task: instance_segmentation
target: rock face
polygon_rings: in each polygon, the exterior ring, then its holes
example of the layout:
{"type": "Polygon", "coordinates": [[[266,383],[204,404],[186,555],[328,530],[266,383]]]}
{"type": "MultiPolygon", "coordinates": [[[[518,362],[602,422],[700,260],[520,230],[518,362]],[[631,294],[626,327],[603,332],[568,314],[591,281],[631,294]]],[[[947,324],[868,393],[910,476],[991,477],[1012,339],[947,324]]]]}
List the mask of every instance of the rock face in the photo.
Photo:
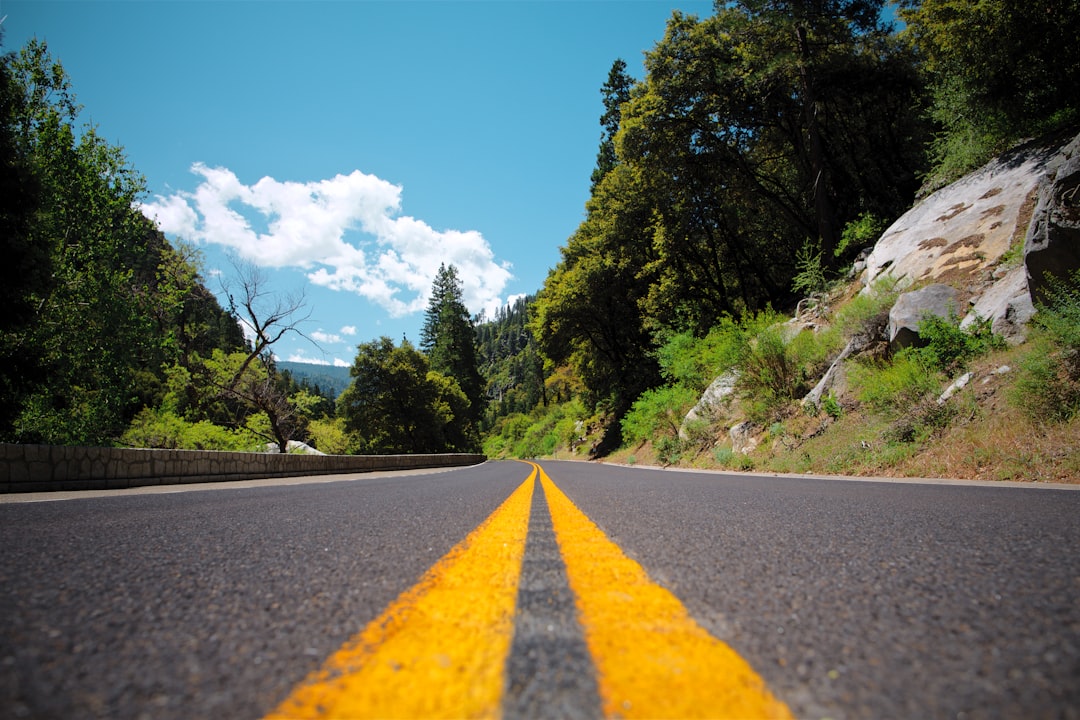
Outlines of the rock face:
{"type": "Polygon", "coordinates": [[[1037,300],[1043,299],[1048,275],[1062,280],[1080,268],[1080,137],[1076,137],[1058,156],[1059,164],[1052,176],[1046,178],[1039,189],[1038,200],[1025,241],[1025,262],[1027,279],[1032,296],[1037,300]]]}
{"type": "Polygon", "coordinates": [[[890,346],[894,351],[917,344],[919,337],[918,328],[924,317],[928,315],[945,318],[951,315],[959,316],[958,292],[950,286],[942,284],[933,284],[921,289],[901,294],[889,313],[888,338],[890,346]]]}
{"type": "Polygon", "coordinates": [[[926,283],[947,284],[957,289],[957,311],[968,325],[977,317],[991,321],[993,330],[1013,343],[1025,340],[1027,323],[1033,315],[1032,291],[1038,292],[1046,269],[1063,275],[1080,264],[1080,135],[1066,143],[1024,146],[998,158],[977,171],[925,198],[888,228],[867,258],[863,280],[867,286],[887,272],[894,276],[901,286],[926,283]]]}

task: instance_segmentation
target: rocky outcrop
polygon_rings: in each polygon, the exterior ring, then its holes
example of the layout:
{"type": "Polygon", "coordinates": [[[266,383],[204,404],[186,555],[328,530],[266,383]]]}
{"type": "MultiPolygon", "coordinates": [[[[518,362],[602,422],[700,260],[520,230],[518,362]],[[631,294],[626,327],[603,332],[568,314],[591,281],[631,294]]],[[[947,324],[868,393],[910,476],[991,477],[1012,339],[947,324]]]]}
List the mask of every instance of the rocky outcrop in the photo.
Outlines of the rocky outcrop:
{"type": "Polygon", "coordinates": [[[734,392],[737,375],[733,373],[726,373],[717,378],[711,383],[697,403],[685,416],[679,430],[680,439],[686,440],[689,436],[688,428],[690,424],[698,420],[713,420],[718,412],[731,398],[734,392]]]}
{"type": "Polygon", "coordinates": [[[1039,189],[1037,203],[1025,240],[1024,260],[1027,280],[1032,296],[1037,300],[1043,299],[1048,277],[1064,279],[1080,268],[1080,136],[1060,152],[1053,174],[1045,178],[1039,189]]]}
{"type": "Polygon", "coordinates": [[[1027,323],[1033,315],[1032,289],[1037,294],[1048,268],[1060,276],[1080,265],[1080,135],[1067,142],[1026,145],[998,158],[977,171],[925,198],[888,228],[867,258],[863,280],[867,287],[887,272],[902,285],[945,284],[957,290],[957,311],[968,325],[977,319],[990,320],[993,330],[1013,344],[1025,340],[1027,323]]]}
{"type": "Polygon", "coordinates": [[[927,315],[945,318],[961,315],[958,303],[958,292],[950,286],[942,284],[933,284],[924,288],[901,294],[889,313],[888,338],[891,349],[896,350],[918,344],[920,324],[927,315]]]}

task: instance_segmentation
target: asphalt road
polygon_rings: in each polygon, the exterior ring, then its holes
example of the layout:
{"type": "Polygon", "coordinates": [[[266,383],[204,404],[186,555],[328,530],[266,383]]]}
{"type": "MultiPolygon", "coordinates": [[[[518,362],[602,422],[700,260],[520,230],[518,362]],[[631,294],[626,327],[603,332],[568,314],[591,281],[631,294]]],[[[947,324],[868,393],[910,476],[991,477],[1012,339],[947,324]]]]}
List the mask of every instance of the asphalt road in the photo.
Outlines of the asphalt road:
{"type": "MultiPolygon", "coordinates": [[[[549,478],[613,541],[683,603],[696,621],[739,653],[798,718],[1075,718],[1080,709],[1080,492],[1052,489],[871,482],[686,473],[543,461],[549,478]]],[[[531,472],[522,463],[489,463],[479,467],[433,473],[281,486],[191,489],[173,494],[124,494],[0,506],[0,718],[257,718],[273,710],[301,680],[363,628],[499,507],[531,472]]],[[[502,712],[509,717],[593,717],[601,713],[594,668],[582,636],[543,493],[537,485],[531,507],[502,712]]]]}

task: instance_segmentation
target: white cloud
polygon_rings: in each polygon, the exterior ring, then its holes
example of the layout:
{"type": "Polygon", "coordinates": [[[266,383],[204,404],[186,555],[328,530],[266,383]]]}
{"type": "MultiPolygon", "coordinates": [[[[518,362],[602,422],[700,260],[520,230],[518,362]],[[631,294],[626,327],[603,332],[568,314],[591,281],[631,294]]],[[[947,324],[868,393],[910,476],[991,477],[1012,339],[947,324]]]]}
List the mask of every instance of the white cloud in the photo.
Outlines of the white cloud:
{"type": "Polygon", "coordinates": [[[396,317],[425,309],[430,289],[440,263],[453,264],[459,270],[465,303],[471,312],[491,311],[503,304],[499,297],[512,275],[508,264],[497,262],[487,241],[477,231],[437,230],[417,218],[400,215],[402,187],[358,171],[309,183],[283,182],[266,176],[251,186],[245,185],[229,170],[196,163],[191,171],[203,179],[193,192],[177,192],[142,205],[142,212],[158,222],[163,232],[194,241],[219,244],[236,252],[243,259],[268,267],[296,267],[306,270],[310,282],[333,289],[356,293],[377,304],[396,317]],[[251,217],[266,223],[266,232],[257,232],[252,226],[251,217]]]}
{"type": "Polygon", "coordinates": [[[303,351],[299,351],[290,355],[287,359],[288,362],[293,362],[320,365],[331,365],[329,361],[322,359],[310,357],[303,354],[303,351]]]}
{"type": "Polygon", "coordinates": [[[346,361],[340,358],[334,358],[333,365],[337,367],[351,367],[352,363],[346,361]]]}
{"type": "Polygon", "coordinates": [[[317,330],[311,334],[311,339],[318,343],[331,344],[342,343],[342,337],[339,335],[325,332],[321,330],[317,330]]]}
{"type": "Polygon", "coordinates": [[[356,335],[357,331],[356,326],[343,326],[339,331],[341,335],[346,336],[352,336],[356,335]]]}

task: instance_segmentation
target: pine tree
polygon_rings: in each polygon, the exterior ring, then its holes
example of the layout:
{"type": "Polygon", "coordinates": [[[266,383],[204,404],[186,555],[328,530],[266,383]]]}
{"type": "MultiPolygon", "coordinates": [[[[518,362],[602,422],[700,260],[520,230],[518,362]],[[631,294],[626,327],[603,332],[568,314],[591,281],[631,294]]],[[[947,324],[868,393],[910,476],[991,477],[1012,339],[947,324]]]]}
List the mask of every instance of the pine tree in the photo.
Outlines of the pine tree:
{"type": "Polygon", "coordinates": [[[431,369],[456,380],[470,403],[470,418],[476,423],[482,418],[484,409],[484,384],[478,369],[475,329],[463,300],[462,289],[455,266],[442,264],[436,276],[421,332],[421,349],[427,354],[431,369]]]}

